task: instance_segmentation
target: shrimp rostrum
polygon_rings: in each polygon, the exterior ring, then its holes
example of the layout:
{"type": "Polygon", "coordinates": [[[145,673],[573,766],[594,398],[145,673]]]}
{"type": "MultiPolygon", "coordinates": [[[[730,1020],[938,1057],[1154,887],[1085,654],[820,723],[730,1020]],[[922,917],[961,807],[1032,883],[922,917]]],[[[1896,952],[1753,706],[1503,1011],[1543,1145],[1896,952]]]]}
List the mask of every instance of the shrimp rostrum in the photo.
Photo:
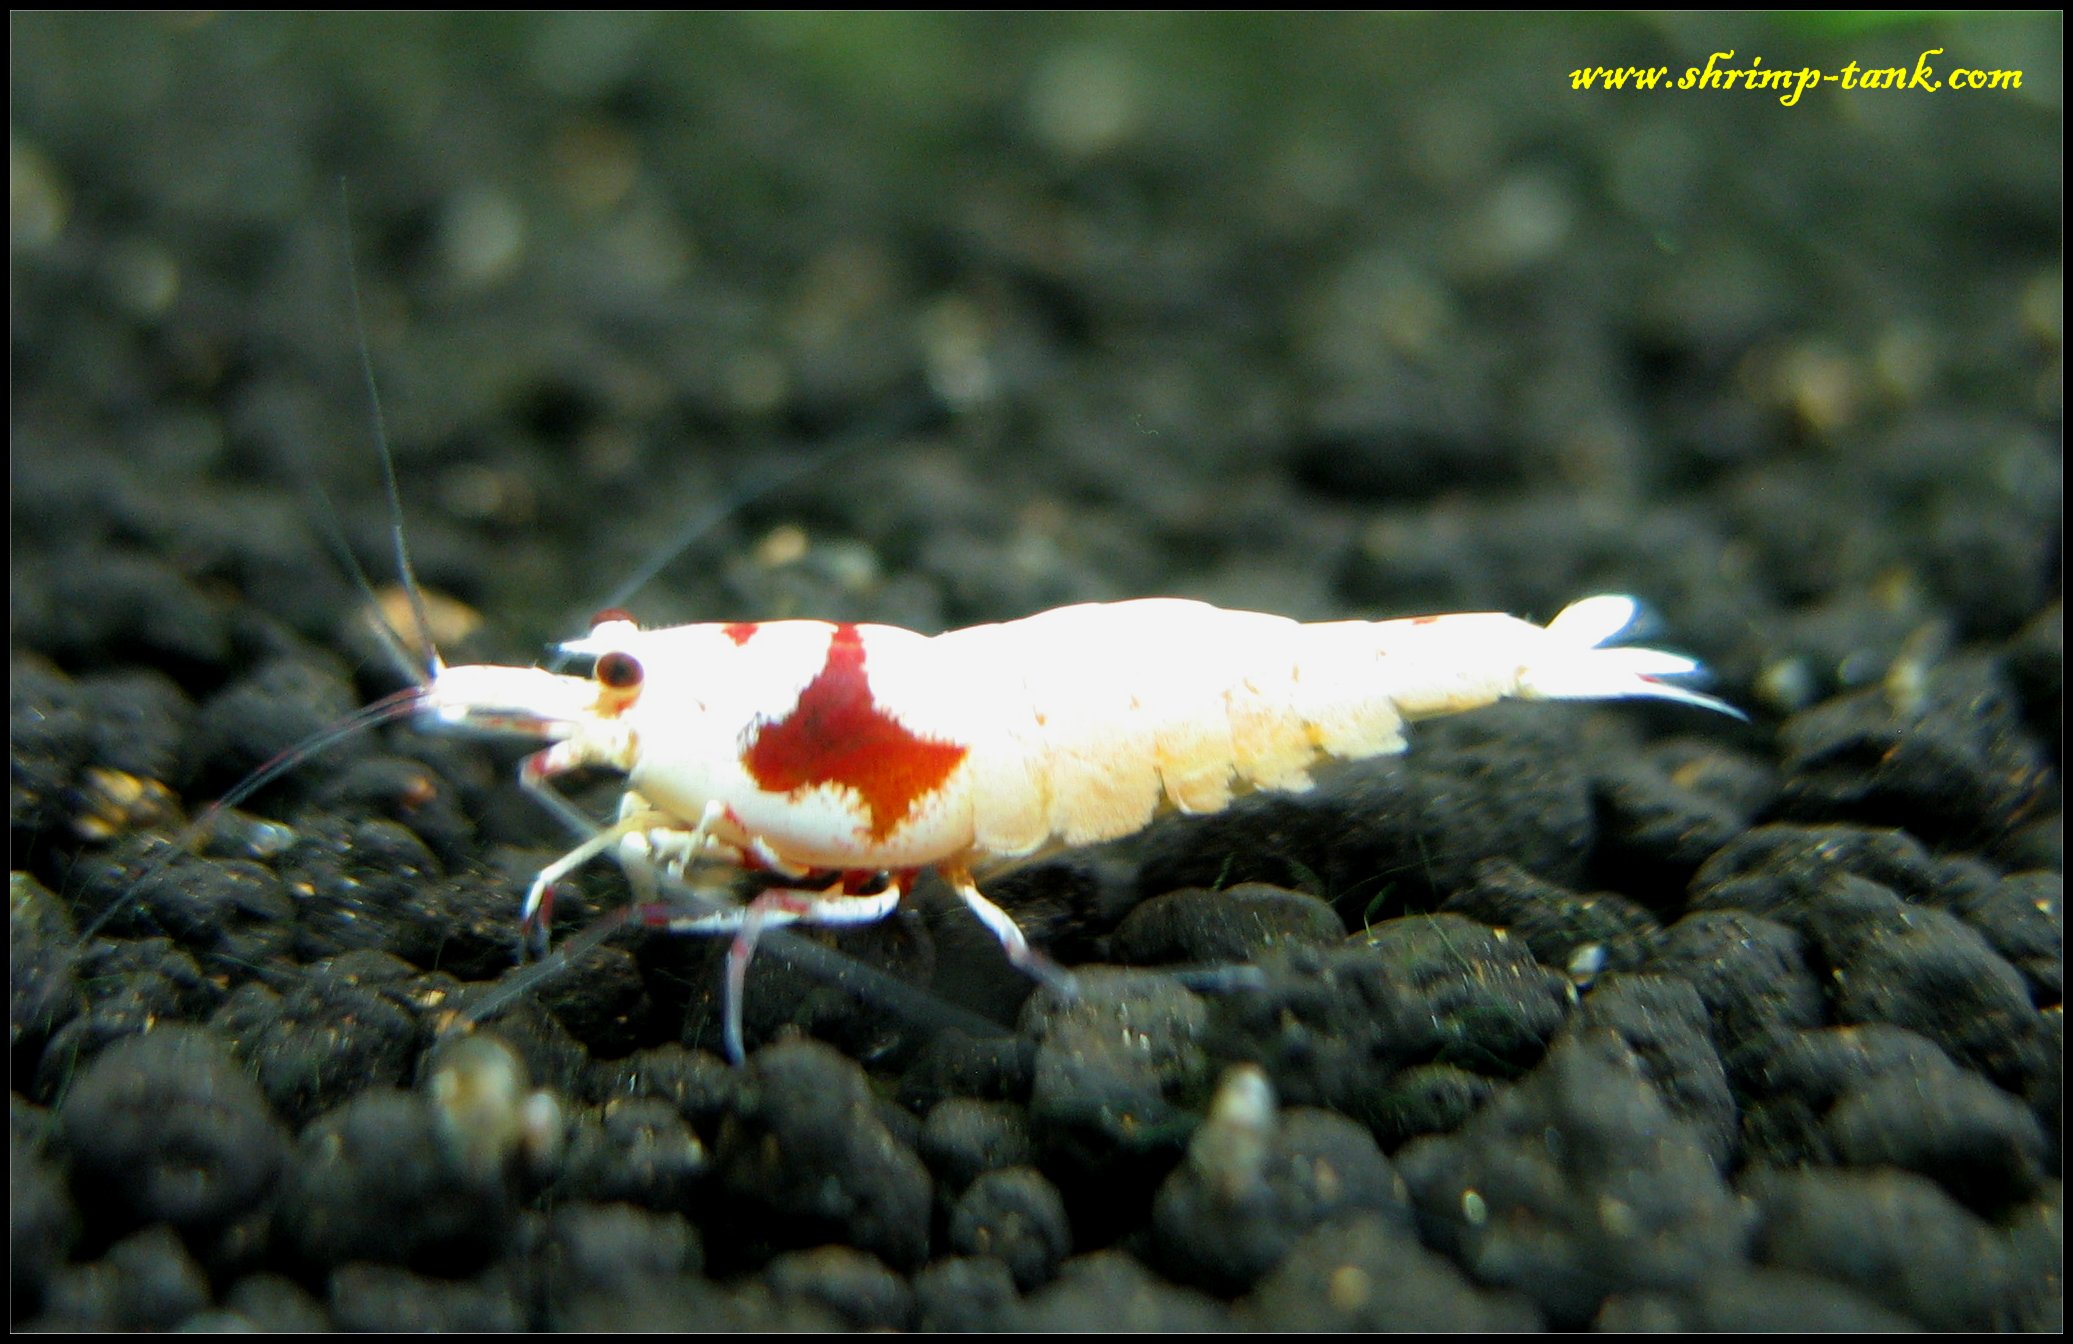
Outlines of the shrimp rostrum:
{"type": "Polygon", "coordinates": [[[602,852],[618,850],[637,886],[652,889],[652,868],[679,876],[713,866],[766,873],[773,884],[748,901],[693,913],[665,904],[637,904],[641,922],[682,931],[734,933],[725,1009],[727,1050],[739,1059],[742,982],[757,933],[771,924],[858,924],[890,916],[921,871],[933,869],[995,935],[1013,964],[1038,977],[1064,979],[972,878],[998,862],[1131,835],[1164,811],[1215,813],[1245,791],[1306,791],[1319,764],[1404,751],[1406,723],[1510,699],[1656,698],[1736,714],[1729,704],[1673,680],[1700,670],[1693,659],[1655,649],[1613,646],[1637,615],[1633,598],[1600,595],[1570,605],[1545,627],[1495,612],[1316,624],[1168,598],[1064,607],[1024,619],[928,636],[889,626],[797,620],[644,629],[613,611],[561,652],[590,662],[590,676],[494,665],[438,668],[418,699],[421,714],[447,725],[513,730],[549,742],[521,768],[530,788],[582,766],[620,771],[628,782],[616,822],[544,870],[526,895],[523,924],[530,939],[543,939],[554,882],[602,852]]]}

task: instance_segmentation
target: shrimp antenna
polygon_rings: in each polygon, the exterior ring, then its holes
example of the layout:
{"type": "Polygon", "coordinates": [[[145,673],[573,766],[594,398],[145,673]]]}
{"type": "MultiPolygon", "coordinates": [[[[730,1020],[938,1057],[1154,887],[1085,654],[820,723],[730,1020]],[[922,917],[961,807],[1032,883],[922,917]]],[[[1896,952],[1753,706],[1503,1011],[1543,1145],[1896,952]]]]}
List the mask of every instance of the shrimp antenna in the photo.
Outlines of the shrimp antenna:
{"type": "MultiPolygon", "coordinates": [[[[339,184],[346,278],[364,385],[368,398],[389,513],[389,523],[399,578],[404,588],[423,655],[422,664],[406,650],[384,619],[373,623],[385,647],[413,682],[427,686],[443,665],[435,643],[424,598],[409,552],[403,520],[401,497],[383,406],[374,370],[351,232],[351,204],[349,182],[342,175],[339,184]]],[[[345,560],[371,594],[374,589],[348,547],[345,560]]]]}
{"type": "Polygon", "coordinates": [[[124,890],[99,911],[79,932],[81,942],[92,937],[129,906],[132,897],[207,836],[222,813],[243,803],[265,787],[328,748],[374,726],[404,718],[415,711],[422,697],[419,688],[409,687],[385,697],[277,753],[207,807],[125,886],[124,890]]]}
{"type": "Polygon", "coordinates": [[[867,447],[930,423],[936,403],[917,393],[848,433],[795,459],[772,467],[738,487],[727,498],[690,517],[607,596],[589,606],[590,611],[626,608],[634,596],[700,539],[745,507],[798,481],[817,474],[867,447]]]}
{"type": "MultiPolygon", "coordinates": [[[[353,256],[349,186],[342,176],[339,183],[346,269],[353,319],[383,467],[397,556],[421,640],[428,653],[429,665],[422,667],[384,620],[372,623],[377,635],[413,688],[388,697],[281,751],[211,804],[82,929],[80,938],[89,938],[130,905],[132,897],[210,832],[219,816],[323,750],[373,726],[405,717],[413,711],[439,662],[422,596],[410,564],[402,524],[400,498],[374,373],[353,256]]],[[[304,457],[301,474],[303,487],[314,497],[315,513],[328,546],[372,602],[376,590],[341,528],[338,511],[320,477],[304,457]]]]}

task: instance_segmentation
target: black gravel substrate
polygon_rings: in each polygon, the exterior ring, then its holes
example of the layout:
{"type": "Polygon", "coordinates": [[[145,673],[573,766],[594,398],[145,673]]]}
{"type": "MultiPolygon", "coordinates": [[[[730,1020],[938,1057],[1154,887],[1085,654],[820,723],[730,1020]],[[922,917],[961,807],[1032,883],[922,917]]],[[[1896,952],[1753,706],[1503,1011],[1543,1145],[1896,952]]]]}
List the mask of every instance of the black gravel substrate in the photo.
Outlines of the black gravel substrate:
{"type": "MultiPolygon", "coordinates": [[[[26,1329],[2054,1329],[2061,1323],[2061,17],[836,16],[16,16],[11,21],[11,1322],[26,1329]],[[1038,993],[933,883],[884,925],[772,944],[751,970],[745,1067],[716,1055],[719,946],[620,932],[471,1031],[457,1025],[512,968],[518,894],[570,839],[514,787],[516,751],[381,727],[324,749],[194,835],[185,825],[275,754],[396,687],[341,551],[386,587],[395,574],[347,276],[353,253],[411,541],[453,661],[526,662],[608,604],[655,624],[807,615],[941,629],[1083,601],[1168,593],[1313,619],[1496,609],[1543,619],[1589,592],[1634,592],[1752,722],[1659,705],[1506,705],[1418,727],[1410,754],[987,884],[1082,990],[1038,993]],[[1937,87],[1582,91],[1570,72],[1603,65],[1702,67],[1927,72],[1937,87]],[[715,519],[640,593],[614,591],[666,537],[715,519]],[[2020,87],[1962,90],[1958,67],[2020,72],[2020,87]]],[[[626,897],[603,863],[561,898],[564,941],[626,897]]]]}

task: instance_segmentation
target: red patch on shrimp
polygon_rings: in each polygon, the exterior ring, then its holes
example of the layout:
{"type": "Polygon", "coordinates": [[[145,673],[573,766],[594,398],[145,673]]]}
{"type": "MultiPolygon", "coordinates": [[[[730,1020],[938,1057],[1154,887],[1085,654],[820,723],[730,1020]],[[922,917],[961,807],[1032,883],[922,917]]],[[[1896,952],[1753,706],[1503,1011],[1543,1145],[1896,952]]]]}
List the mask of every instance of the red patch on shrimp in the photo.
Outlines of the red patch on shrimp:
{"type": "Polygon", "coordinates": [[[824,664],[785,717],[759,726],[742,755],[744,766],[762,789],[794,795],[831,784],[854,792],[868,812],[870,837],[881,842],[910,816],[919,802],[940,787],[967,754],[966,746],[919,737],[877,704],[865,674],[865,650],[855,625],[837,625],[824,664]]]}
{"type": "Polygon", "coordinates": [[[737,622],[721,626],[721,633],[727,637],[738,646],[745,645],[753,635],[757,633],[760,627],[758,623],[744,622],[737,622]]]}

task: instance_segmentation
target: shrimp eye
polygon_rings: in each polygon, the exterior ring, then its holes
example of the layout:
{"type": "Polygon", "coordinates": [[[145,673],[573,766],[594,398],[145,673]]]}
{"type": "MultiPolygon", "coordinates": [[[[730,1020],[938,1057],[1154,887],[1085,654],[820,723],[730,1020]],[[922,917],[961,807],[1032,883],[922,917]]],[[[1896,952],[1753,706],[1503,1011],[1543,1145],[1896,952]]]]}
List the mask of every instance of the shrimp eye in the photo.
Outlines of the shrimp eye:
{"type": "Polygon", "coordinates": [[[596,679],[601,685],[614,691],[627,692],[637,689],[643,680],[644,670],[639,660],[632,655],[621,651],[612,651],[598,656],[595,668],[596,679]]]}

